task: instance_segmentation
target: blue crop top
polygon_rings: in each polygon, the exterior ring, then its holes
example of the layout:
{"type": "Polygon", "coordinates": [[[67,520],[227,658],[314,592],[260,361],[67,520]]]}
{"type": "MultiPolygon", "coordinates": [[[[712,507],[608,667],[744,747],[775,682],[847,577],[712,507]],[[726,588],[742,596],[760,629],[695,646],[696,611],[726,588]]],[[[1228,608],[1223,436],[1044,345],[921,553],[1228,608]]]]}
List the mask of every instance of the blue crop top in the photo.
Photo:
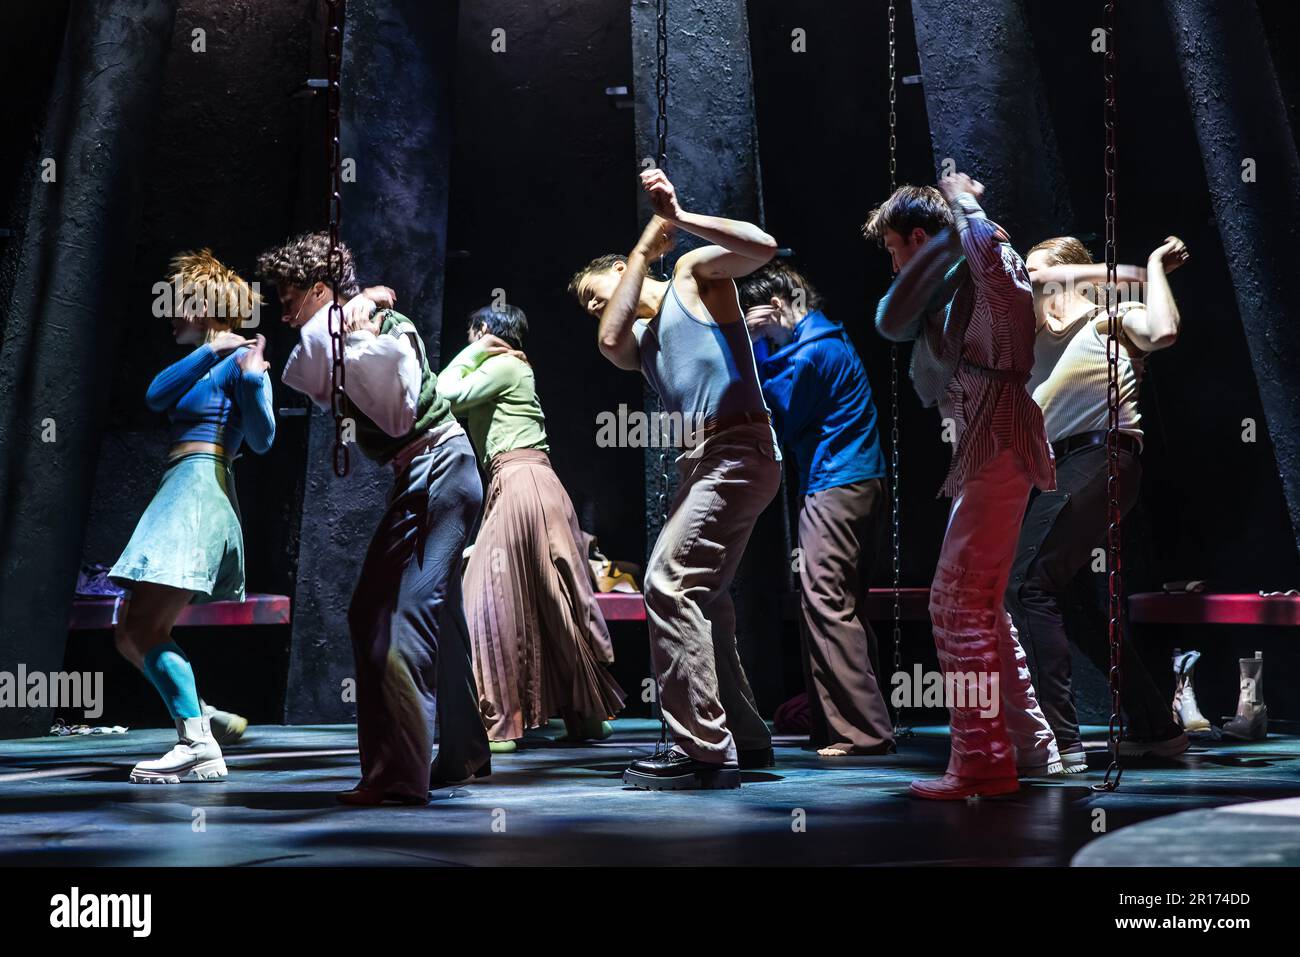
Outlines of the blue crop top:
{"type": "Polygon", "coordinates": [[[146,404],[154,411],[167,413],[171,422],[169,437],[171,444],[187,441],[202,441],[220,444],[228,456],[233,457],[244,440],[255,453],[265,453],[273,442],[275,429],[270,378],[265,372],[245,373],[237,363],[239,349],[220,358],[210,346],[204,343],[183,359],[166,368],[155,377],[146,394],[146,404]]]}

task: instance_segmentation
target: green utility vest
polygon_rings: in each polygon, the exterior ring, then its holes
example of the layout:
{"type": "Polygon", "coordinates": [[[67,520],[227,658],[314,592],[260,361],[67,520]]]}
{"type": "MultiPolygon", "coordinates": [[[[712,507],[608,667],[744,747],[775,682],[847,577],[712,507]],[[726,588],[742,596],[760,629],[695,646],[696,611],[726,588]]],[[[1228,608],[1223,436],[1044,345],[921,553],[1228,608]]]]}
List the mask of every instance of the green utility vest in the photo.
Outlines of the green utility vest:
{"type": "Polygon", "coordinates": [[[344,414],[355,421],[357,446],[367,457],[382,464],[390,462],[401,449],[429,430],[453,419],[449,402],[437,395],[436,378],[427,361],[423,341],[413,323],[406,317],[392,310],[380,310],[381,326],[380,335],[400,336],[411,333],[416,342],[421,368],[421,381],[414,425],[406,435],[396,437],[389,435],[360,410],[345,396],[343,400],[344,414]]]}

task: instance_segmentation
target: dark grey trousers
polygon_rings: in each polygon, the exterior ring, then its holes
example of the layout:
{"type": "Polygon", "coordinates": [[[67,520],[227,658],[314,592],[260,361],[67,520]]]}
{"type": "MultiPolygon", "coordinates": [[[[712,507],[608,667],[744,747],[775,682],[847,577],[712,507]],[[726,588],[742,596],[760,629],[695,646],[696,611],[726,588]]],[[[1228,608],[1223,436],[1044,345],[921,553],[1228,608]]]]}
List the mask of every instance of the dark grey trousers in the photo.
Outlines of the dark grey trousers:
{"type": "Polygon", "coordinates": [[[467,777],[489,758],[488,740],[478,710],[468,630],[463,609],[460,568],[462,555],[482,503],[482,486],[471,445],[461,434],[419,454],[396,480],[389,504],[370,543],[348,614],[357,672],[358,735],[363,787],[420,798],[428,791],[435,721],[438,729],[440,770],[447,777],[467,777]]]}

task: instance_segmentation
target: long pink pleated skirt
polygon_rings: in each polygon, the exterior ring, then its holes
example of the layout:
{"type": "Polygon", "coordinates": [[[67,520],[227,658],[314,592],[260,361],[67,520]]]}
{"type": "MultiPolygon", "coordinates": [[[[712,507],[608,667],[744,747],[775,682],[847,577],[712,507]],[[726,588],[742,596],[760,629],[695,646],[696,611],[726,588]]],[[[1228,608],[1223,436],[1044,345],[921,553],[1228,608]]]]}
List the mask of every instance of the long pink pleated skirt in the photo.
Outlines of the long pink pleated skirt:
{"type": "Polygon", "coordinates": [[[570,711],[581,717],[611,717],[623,707],[624,694],[605,666],[613,660],[613,650],[606,624],[594,597],[587,558],[578,543],[583,540],[575,510],[543,450],[518,450],[497,455],[492,461],[482,524],[464,576],[464,602],[470,633],[481,713],[491,741],[520,739],[526,729],[545,725],[551,717],[570,711]]]}

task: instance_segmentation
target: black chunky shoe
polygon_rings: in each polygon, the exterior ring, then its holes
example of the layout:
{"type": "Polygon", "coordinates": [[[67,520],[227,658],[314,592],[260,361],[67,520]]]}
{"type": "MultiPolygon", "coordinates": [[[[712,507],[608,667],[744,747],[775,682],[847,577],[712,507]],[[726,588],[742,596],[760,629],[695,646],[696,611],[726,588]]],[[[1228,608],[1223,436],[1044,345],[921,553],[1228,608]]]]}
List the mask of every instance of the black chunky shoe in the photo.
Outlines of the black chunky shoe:
{"type": "Polygon", "coordinates": [[[738,765],[741,770],[752,770],[772,768],[776,766],[774,751],[773,747],[769,746],[765,748],[747,749],[738,749],[738,765]]]}
{"type": "Polygon", "coordinates": [[[468,777],[461,777],[454,779],[445,778],[440,771],[439,762],[436,758],[431,765],[430,781],[429,786],[431,790],[447,787],[460,786],[490,777],[492,772],[490,758],[468,777]]]}
{"type": "Polygon", "coordinates": [[[740,787],[740,767],[696,761],[679,749],[673,748],[667,751],[634,761],[623,774],[623,783],[634,788],[652,790],[730,789],[740,787]]]}

